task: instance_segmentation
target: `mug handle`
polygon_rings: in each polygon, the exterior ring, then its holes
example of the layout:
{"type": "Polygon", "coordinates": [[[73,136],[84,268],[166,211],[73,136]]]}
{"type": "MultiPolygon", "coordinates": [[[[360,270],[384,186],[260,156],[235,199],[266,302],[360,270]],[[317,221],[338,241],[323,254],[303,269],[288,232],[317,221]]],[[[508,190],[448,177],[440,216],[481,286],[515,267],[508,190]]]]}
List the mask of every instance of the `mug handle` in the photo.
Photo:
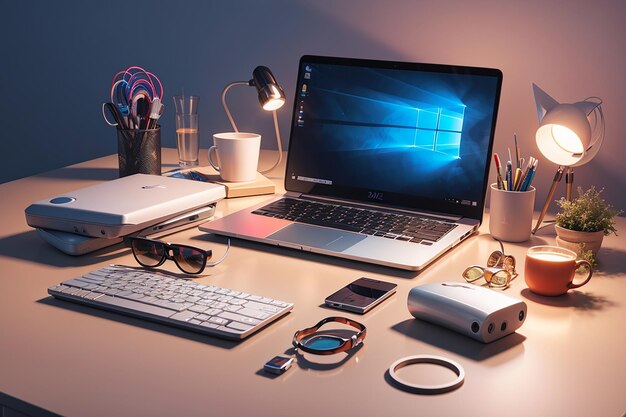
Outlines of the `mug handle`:
{"type": "Polygon", "coordinates": [[[217,163],[214,163],[212,156],[213,151],[217,152],[217,147],[215,146],[211,146],[208,150],[208,160],[210,164],[215,170],[219,172],[220,170],[220,169],[217,163]]]}
{"type": "Polygon", "coordinates": [[[580,266],[585,265],[588,267],[589,274],[583,282],[579,284],[575,284],[571,281],[568,285],[568,288],[571,289],[578,288],[584,285],[591,279],[593,271],[592,266],[588,261],[584,260],[581,260],[576,262],[576,269],[575,267],[576,271],[580,266]]]}

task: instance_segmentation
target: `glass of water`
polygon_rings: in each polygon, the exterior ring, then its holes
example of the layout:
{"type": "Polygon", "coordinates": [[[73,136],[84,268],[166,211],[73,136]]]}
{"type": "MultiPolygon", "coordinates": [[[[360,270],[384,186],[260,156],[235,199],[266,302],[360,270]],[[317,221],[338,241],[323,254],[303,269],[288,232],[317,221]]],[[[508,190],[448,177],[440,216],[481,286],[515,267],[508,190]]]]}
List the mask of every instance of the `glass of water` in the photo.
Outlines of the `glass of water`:
{"type": "Polygon", "coordinates": [[[188,96],[181,95],[174,96],[174,100],[176,109],[176,122],[177,144],[179,159],[179,165],[183,168],[198,166],[199,142],[198,106],[199,100],[199,96],[188,96]]]}

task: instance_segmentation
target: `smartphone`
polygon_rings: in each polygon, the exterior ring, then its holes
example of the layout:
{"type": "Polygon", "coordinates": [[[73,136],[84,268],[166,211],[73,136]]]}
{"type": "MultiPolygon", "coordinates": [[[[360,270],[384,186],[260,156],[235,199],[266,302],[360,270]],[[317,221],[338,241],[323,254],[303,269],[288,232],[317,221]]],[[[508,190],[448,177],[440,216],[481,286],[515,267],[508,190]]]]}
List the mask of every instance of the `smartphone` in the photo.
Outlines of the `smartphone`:
{"type": "Polygon", "coordinates": [[[325,299],[325,304],[330,307],[364,314],[396,292],[397,284],[362,277],[349,284],[325,299]]]}

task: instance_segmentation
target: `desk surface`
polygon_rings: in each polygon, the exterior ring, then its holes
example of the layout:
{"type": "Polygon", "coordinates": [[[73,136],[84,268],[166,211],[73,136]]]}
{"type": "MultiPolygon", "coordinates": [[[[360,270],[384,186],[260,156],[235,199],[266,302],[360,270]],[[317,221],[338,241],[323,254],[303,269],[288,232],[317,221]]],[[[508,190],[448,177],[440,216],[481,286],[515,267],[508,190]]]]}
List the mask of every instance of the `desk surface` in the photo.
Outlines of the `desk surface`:
{"type": "MultiPolygon", "coordinates": [[[[483,262],[497,245],[488,233],[488,216],[477,234],[418,274],[236,240],[228,258],[196,281],[295,302],[294,312],[239,344],[48,298],[47,287],[111,263],[135,265],[129,250],[118,246],[80,257],[70,257],[45,244],[25,223],[23,210],[33,201],[117,177],[115,155],[0,185],[3,210],[0,232],[0,392],[56,413],[70,416],[161,415],[212,415],[283,416],[354,415],[373,416],[392,415],[623,416],[626,410],[623,381],[626,377],[626,268],[622,262],[626,248],[623,237],[607,236],[599,255],[601,267],[587,286],[559,298],[544,298],[528,293],[522,273],[506,292],[528,303],[528,319],[517,333],[487,345],[412,318],[406,307],[407,293],[416,285],[443,280],[458,280],[466,265],[483,262]],[[265,360],[290,351],[293,333],[337,312],[323,307],[324,297],[362,275],[398,283],[398,293],[366,315],[342,313],[364,323],[369,331],[363,347],[353,354],[329,358],[303,357],[288,373],[272,379],[260,371],[265,360]],[[400,357],[417,354],[442,355],[460,363],[466,371],[465,385],[452,393],[422,397],[397,390],[386,381],[385,373],[390,364],[400,357]]],[[[194,228],[167,238],[221,251],[226,246],[223,238],[207,235],[194,228]]],[[[522,264],[528,246],[554,243],[554,229],[548,228],[528,242],[504,247],[522,264]]],[[[219,217],[272,197],[262,196],[225,200],[217,205],[219,217]]],[[[171,168],[176,160],[175,150],[165,149],[162,158],[171,168]]],[[[427,368],[429,378],[447,379],[442,370],[427,368]]],[[[282,191],[281,168],[271,177],[282,191]]],[[[618,219],[618,229],[626,234],[626,219],[618,219]]],[[[265,150],[262,157],[266,163],[275,153],[265,150]]]]}

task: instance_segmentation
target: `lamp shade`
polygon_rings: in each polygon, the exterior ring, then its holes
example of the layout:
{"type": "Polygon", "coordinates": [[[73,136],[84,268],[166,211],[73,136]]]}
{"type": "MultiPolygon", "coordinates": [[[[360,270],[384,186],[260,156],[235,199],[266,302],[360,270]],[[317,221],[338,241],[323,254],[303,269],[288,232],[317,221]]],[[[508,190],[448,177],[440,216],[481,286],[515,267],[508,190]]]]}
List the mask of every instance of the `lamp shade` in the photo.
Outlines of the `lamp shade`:
{"type": "Polygon", "coordinates": [[[264,66],[257,66],[253,72],[253,78],[250,85],[254,85],[257,89],[259,101],[264,110],[271,111],[276,110],[283,106],[286,100],[284,92],[278,84],[270,69],[264,66]]]}
{"type": "Polygon", "coordinates": [[[540,125],[536,133],[536,143],[541,153],[550,161],[559,165],[573,167],[582,165],[590,161],[599,150],[602,140],[602,134],[596,141],[592,143],[592,131],[588,116],[601,104],[588,101],[579,102],[571,104],[559,103],[534,84],[533,87],[540,125]]]}

